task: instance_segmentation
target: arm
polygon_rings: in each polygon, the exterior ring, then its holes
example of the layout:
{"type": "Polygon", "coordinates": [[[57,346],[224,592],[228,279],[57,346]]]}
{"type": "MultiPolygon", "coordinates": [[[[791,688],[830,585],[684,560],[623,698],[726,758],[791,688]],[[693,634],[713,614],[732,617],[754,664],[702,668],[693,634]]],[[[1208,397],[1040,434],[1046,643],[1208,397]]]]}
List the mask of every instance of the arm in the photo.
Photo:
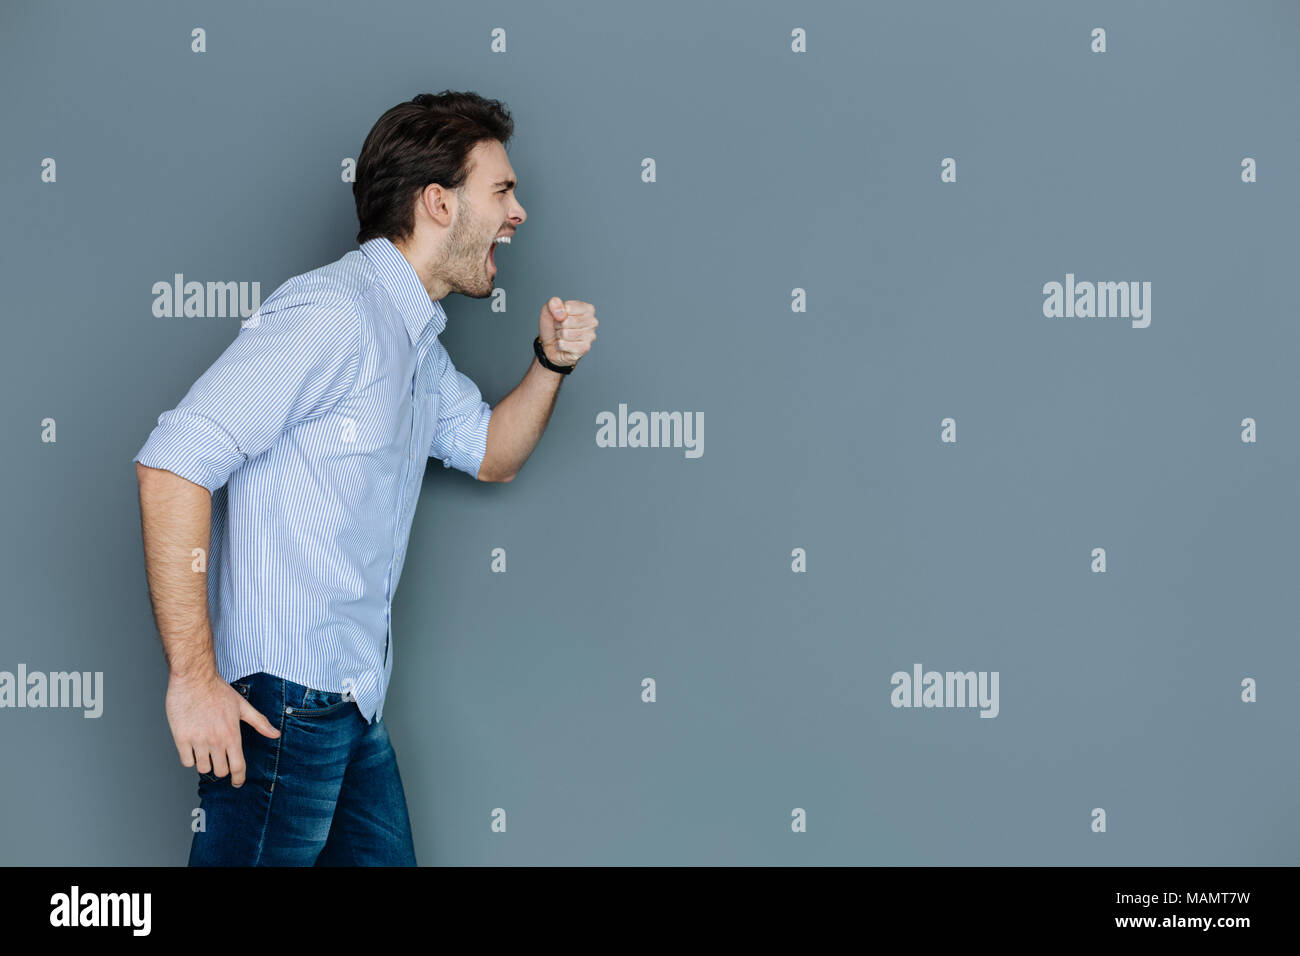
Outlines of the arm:
{"type": "Polygon", "coordinates": [[[170,673],[165,709],[182,765],[223,776],[229,771],[233,786],[242,786],[246,773],[239,727],[242,718],[267,737],[278,737],[280,732],[222,679],[217,671],[208,616],[206,573],[194,571],[194,549],[206,551],[210,542],[211,496],[207,488],[166,470],[137,464],[146,570],[154,614],[170,673]]]}
{"type": "MultiPolygon", "coordinates": [[[[487,431],[486,450],[478,478],[482,480],[512,481],[536,446],[549,421],[560,386],[566,375],[545,368],[534,356],[528,371],[520,384],[494,407],[487,431]]],[[[562,300],[554,296],[544,306],[539,317],[539,337],[548,360],[557,365],[572,365],[589,352],[596,337],[597,321],[594,306],[580,300],[562,300]]]]}
{"type": "Polygon", "coordinates": [[[206,573],[193,571],[193,551],[197,548],[206,552],[210,542],[211,496],[206,488],[166,470],[135,463],[138,480],[146,571],[154,615],[161,637],[170,674],[187,679],[217,673],[208,617],[206,573]]]}
{"type": "Polygon", "coordinates": [[[486,453],[478,476],[479,480],[509,482],[515,477],[538,443],[552,413],[561,383],[566,376],[547,369],[534,357],[522,382],[493,407],[488,429],[486,453]]]}

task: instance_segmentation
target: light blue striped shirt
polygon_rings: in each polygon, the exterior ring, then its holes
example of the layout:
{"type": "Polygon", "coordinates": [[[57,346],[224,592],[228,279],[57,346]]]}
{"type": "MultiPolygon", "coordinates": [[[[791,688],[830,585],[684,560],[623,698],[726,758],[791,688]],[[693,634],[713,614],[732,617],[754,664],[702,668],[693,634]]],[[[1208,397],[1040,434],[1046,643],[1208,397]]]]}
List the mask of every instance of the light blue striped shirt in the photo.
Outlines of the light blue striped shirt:
{"type": "Polygon", "coordinates": [[[164,413],[134,461],[173,472],[212,491],[212,534],[207,560],[209,609],[217,668],[227,682],[260,671],[325,691],[351,692],[368,722],[380,717],[392,670],[391,603],[402,569],[425,466],[430,456],[477,478],[485,452],[491,409],[472,380],[456,370],[438,337],[448,322],[442,306],[430,298],[410,264],[389,240],[376,237],[331,263],[285,281],[260,308],[175,408],[164,413]]]}

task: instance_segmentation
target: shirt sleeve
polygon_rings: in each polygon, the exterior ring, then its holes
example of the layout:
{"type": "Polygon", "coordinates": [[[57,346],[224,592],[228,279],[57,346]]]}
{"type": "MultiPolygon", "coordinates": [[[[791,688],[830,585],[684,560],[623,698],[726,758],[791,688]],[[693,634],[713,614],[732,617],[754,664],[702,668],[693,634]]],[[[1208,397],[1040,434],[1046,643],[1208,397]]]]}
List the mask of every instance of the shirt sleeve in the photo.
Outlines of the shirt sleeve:
{"type": "Polygon", "coordinates": [[[476,478],[486,453],[487,435],[492,409],[482,398],[480,390],[472,380],[456,370],[444,346],[439,340],[434,347],[438,368],[435,374],[439,395],[438,416],[429,456],[441,459],[446,467],[454,467],[476,478]]]}
{"type": "Polygon", "coordinates": [[[159,415],[158,424],[133,460],[149,467],[169,470],[212,491],[223,486],[241,465],[270,448],[285,432],[300,423],[325,413],[351,392],[360,369],[362,319],[355,305],[343,298],[329,298],[317,293],[275,295],[255,313],[257,321],[241,328],[234,340],[193,385],[177,407],[159,415]]]}

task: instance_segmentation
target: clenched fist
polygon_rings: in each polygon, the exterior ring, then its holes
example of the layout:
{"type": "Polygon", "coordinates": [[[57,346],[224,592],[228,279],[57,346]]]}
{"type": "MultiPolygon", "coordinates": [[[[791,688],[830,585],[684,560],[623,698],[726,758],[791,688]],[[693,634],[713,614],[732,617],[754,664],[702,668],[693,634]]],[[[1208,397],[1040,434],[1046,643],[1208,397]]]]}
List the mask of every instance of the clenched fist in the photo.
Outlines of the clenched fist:
{"type": "Polygon", "coordinates": [[[539,321],[539,334],[544,352],[549,360],[557,365],[567,366],[576,364],[581,357],[590,351],[596,336],[595,330],[598,324],[593,304],[577,300],[562,300],[554,296],[542,309],[539,321]]]}

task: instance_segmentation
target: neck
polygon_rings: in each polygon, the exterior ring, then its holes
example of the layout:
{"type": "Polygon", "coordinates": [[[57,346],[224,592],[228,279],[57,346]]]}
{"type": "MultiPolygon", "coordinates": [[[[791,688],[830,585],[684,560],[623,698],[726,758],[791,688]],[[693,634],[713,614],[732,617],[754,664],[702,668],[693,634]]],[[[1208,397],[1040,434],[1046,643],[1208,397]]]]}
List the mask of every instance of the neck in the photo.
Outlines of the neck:
{"type": "Polygon", "coordinates": [[[448,284],[435,277],[429,263],[433,260],[413,244],[408,242],[399,242],[394,240],[393,244],[412,267],[432,301],[437,301],[447,296],[450,291],[448,284]]]}

